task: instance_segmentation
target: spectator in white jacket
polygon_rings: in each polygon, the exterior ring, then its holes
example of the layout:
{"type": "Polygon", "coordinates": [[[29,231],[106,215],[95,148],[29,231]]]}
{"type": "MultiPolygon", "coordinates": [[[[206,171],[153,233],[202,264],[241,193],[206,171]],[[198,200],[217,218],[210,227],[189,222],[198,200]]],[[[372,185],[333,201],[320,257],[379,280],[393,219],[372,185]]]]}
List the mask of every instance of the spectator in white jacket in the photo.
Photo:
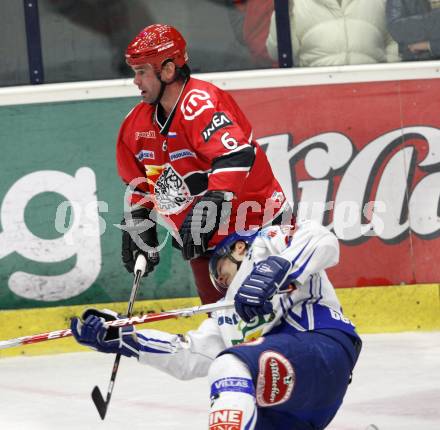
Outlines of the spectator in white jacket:
{"type": "MultiPolygon", "coordinates": [[[[290,26],[294,65],[304,67],[365,64],[400,61],[397,44],[393,40],[387,30],[385,14],[385,0],[290,0],[289,8],[290,12],[290,26]]],[[[277,46],[277,39],[274,14],[273,14],[268,38],[266,43],[269,53],[274,59],[278,59],[277,46]]]]}

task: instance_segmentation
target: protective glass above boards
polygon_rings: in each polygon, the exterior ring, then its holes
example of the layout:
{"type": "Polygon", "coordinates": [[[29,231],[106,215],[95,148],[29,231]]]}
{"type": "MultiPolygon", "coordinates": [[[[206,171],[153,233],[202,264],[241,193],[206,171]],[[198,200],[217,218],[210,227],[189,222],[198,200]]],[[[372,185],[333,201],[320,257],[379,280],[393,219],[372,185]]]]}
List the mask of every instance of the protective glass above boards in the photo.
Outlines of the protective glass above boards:
{"type": "Polygon", "coordinates": [[[400,0],[168,0],[31,0],[23,2],[2,2],[0,17],[0,51],[1,57],[0,86],[112,79],[133,76],[124,59],[126,46],[142,28],[154,23],[165,23],[174,26],[182,33],[188,44],[189,64],[194,73],[218,72],[283,67],[315,67],[431,60],[440,58],[440,0],[419,0],[411,2],[400,0]]]}
{"type": "Polygon", "coordinates": [[[40,41],[26,25],[24,16],[27,11],[23,2],[7,2],[1,7],[7,9],[5,14],[0,13],[0,36],[0,51],[3,59],[0,71],[0,86],[18,85],[31,83],[27,49],[38,50],[40,45],[44,74],[44,83],[65,82],[121,78],[133,76],[125,62],[124,53],[129,42],[145,27],[154,23],[165,23],[174,26],[182,33],[188,44],[189,64],[194,73],[215,72],[277,67],[276,61],[268,56],[265,44],[269,28],[270,17],[274,8],[271,0],[264,9],[238,2],[222,0],[170,0],[164,1],[142,0],[33,0],[33,8],[37,7],[40,41]],[[30,30],[32,41],[26,40],[30,30]],[[14,38],[8,37],[6,33],[14,34],[14,38]]]}

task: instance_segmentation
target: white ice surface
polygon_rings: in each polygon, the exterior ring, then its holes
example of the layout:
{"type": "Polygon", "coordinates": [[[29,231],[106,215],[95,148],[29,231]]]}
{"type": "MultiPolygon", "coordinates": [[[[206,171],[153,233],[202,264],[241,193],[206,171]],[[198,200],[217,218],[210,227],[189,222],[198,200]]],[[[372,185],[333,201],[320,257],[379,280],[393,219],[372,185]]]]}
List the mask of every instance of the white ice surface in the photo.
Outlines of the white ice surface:
{"type": "MultiPolygon", "coordinates": [[[[189,430],[207,428],[208,393],[209,389],[206,379],[181,382],[146,366],[140,365],[133,359],[122,359],[108,414],[103,423],[99,417],[90,397],[91,390],[96,383],[106,393],[114,357],[95,352],[34,357],[23,357],[0,359],[0,430],[74,430],[102,429],[111,430],[170,429],[189,430]]],[[[363,335],[364,347],[343,405],[328,430],[364,430],[367,425],[374,423],[381,430],[440,430],[440,332],[427,333],[412,333],[363,335]]]]}

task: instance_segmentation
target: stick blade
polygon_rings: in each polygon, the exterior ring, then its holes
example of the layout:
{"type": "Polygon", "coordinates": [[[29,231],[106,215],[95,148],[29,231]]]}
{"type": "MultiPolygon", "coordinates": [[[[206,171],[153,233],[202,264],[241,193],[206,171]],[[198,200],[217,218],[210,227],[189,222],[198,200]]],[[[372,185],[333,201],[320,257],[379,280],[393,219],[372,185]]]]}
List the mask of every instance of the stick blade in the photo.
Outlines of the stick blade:
{"type": "Polygon", "coordinates": [[[102,420],[104,420],[106,415],[107,409],[107,404],[104,399],[100,391],[98,386],[95,386],[92,391],[91,394],[92,399],[95,405],[102,420]]]}

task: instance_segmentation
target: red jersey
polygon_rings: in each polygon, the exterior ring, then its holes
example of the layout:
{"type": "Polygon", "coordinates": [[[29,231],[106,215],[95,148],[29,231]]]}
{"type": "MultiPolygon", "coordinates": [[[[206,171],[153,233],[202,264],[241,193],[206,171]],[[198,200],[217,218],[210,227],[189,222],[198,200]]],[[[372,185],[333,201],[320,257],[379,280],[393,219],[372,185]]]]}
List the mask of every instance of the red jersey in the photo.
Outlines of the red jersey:
{"type": "Polygon", "coordinates": [[[229,225],[220,229],[210,241],[210,247],[232,232],[269,223],[287,207],[287,202],[280,186],[274,176],[265,154],[252,137],[251,125],[231,96],[214,85],[191,77],[186,83],[172,112],[163,125],[158,118],[157,107],[141,102],[126,116],[119,133],[116,153],[118,172],[124,182],[128,184],[135,180],[137,184],[132,195],[132,202],[137,202],[142,198],[149,200],[149,204],[143,204],[155,208],[175,229],[179,228],[192,205],[208,190],[229,191],[235,193],[229,225]],[[140,177],[147,179],[139,182],[140,177]]]}

